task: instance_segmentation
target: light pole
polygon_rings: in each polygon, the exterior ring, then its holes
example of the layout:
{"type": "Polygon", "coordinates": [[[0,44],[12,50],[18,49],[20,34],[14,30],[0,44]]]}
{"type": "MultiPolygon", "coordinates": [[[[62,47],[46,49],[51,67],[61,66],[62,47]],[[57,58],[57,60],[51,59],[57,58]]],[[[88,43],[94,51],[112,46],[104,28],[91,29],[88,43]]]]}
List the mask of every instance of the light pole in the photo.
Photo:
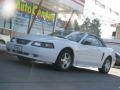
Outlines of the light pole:
{"type": "Polygon", "coordinates": [[[65,24],[64,29],[67,30],[69,24],[72,18],[75,11],[73,10],[69,19],[67,23],[65,24]]]}
{"type": "Polygon", "coordinates": [[[38,7],[35,11],[35,14],[30,25],[28,29],[27,34],[30,34],[30,32],[34,23],[39,10],[42,4],[43,0],[40,0],[38,7]]]}

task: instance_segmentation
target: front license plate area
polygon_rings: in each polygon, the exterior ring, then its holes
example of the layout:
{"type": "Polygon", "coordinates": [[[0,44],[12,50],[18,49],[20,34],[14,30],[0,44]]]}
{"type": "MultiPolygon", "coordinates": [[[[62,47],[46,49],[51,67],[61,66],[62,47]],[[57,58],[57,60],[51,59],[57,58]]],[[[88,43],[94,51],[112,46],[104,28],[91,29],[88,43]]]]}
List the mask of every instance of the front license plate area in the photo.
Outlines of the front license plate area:
{"type": "Polygon", "coordinates": [[[14,47],[15,51],[22,52],[22,46],[18,45],[15,45],[14,47]]]}

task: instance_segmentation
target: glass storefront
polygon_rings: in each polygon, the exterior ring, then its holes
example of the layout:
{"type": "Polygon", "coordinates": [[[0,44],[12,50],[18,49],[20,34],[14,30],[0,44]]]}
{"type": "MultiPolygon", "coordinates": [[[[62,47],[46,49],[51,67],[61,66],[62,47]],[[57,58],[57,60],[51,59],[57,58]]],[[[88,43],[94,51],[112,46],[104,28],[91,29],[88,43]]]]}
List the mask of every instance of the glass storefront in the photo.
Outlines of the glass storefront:
{"type": "MultiPolygon", "coordinates": [[[[38,12],[38,13],[35,20],[34,24],[32,26],[32,30],[31,28],[30,34],[37,34],[41,35],[44,34],[48,34],[54,31],[54,29],[57,30],[64,30],[65,27],[71,16],[71,14],[74,10],[75,8],[76,13],[74,14],[81,12],[79,11],[83,11],[80,9],[80,10],[73,7],[77,7],[81,8],[81,6],[77,3],[71,0],[65,1],[63,2],[67,2],[65,4],[61,1],[63,0],[43,0],[43,2],[42,6],[38,12]],[[73,6],[67,4],[68,2],[72,4],[73,6]],[[61,17],[59,13],[63,14],[61,15],[61,17]],[[64,21],[63,19],[64,17],[64,21]]],[[[38,5],[34,3],[36,2],[39,3],[39,2],[32,0],[16,0],[16,13],[14,17],[10,20],[6,20],[6,22],[0,15],[0,27],[6,28],[8,29],[12,29],[13,34],[15,32],[25,34],[27,33],[28,29],[30,26],[35,15],[35,12],[38,7],[38,5]]],[[[74,29],[74,21],[79,19],[78,15],[76,19],[74,15],[71,17],[75,20],[70,19],[70,24],[68,26],[70,27],[67,29],[74,29]]]]}
{"type": "Polygon", "coordinates": [[[0,15],[0,27],[4,27],[4,20],[0,15]]]}
{"type": "MultiPolygon", "coordinates": [[[[30,2],[23,2],[20,0],[16,0],[17,6],[17,10],[15,18],[14,16],[13,25],[14,23],[13,27],[13,31],[14,30],[18,32],[26,33],[30,24],[30,23],[33,18],[35,14],[35,9],[37,9],[37,5],[34,4],[30,2]]],[[[54,24],[55,13],[44,8],[41,8],[39,11],[34,24],[33,25],[31,32],[31,34],[47,34],[52,32],[54,24]]]]}
{"type": "Polygon", "coordinates": [[[13,19],[13,30],[17,32],[26,33],[28,28],[29,20],[30,15],[28,15],[28,14],[17,11],[16,14],[16,15],[13,19]]]}
{"type": "MultiPolygon", "coordinates": [[[[10,29],[10,26],[14,32],[25,33],[27,33],[28,27],[29,27],[32,20],[35,14],[35,10],[37,9],[37,5],[31,2],[19,0],[16,0],[16,5],[17,10],[15,15],[12,19],[12,25],[10,24],[10,20],[6,20],[6,22],[0,15],[0,27],[1,27],[5,28],[10,29]]],[[[49,10],[42,7],[39,11],[36,18],[31,30],[30,34],[48,34],[52,32],[54,27],[55,13],[55,12],[49,10]]]]}

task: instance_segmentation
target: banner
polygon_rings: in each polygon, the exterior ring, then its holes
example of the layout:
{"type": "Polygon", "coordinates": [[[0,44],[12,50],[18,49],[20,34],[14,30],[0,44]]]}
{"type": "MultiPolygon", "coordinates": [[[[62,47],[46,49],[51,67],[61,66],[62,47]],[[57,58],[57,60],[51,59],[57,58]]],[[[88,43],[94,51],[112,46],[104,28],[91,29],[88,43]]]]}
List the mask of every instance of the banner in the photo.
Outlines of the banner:
{"type": "MultiPolygon", "coordinates": [[[[35,3],[29,2],[23,2],[20,0],[16,0],[17,7],[17,11],[18,10],[22,12],[24,12],[30,14],[35,15],[35,10],[37,9],[37,5],[33,4],[35,3]]],[[[54,15],[53,12],[51,12],[44,8],[41,8],[38,13],[37,16],[38,17],[48,21],[53,21],[55,17],[55,13],[54,15]]]]}
{"type": "Polygon", "coordinates": [[[85,2],[85,0],[71,0],[74,2],[82,6],[84,6],[85,2]]]}
{"type": "MultiPolygon", "coordinates": [[[[13,19],[13,30],[18,32],[25,33],[27,32],[30,21],[32,20],[35,14],[35,11],[37,7],[37,5],[31,2],[27,2],[27,1],[24,2],[20,0],[16,0],[17,5],[17,9],[15,17],[13,19]]],[[[32,27],[31,34],[42,34],[44,28],[45,35],[46,34],[48,34],[52,32],[54,24],[55,12],[50,11],[44,8],[41,8],[38,13],[34,23],[32,27]]]]}
{"type": "Polygon", "coordinates": [[[95,0],[95,4],[100,6],[101,8],[105,8],[105,5],[100,2],[97,0],[95,0]]]}
{"type": "Polygon", "coordinates": [[[113,13],[117,15],[117,16],[120,15],[119,13],[115,11],[110,8],[109,11],[110,9],[110,13],[113,13]]]}

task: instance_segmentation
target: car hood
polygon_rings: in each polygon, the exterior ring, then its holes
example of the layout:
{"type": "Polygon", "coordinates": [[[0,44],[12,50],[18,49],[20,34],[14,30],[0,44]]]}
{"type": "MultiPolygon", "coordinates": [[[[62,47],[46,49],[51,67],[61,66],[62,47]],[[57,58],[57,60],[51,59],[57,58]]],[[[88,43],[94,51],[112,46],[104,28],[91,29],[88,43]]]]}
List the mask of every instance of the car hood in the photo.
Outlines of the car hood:
{"type": "Polygon", "coordinates": [[[47,41],[60,40],[68,40],[66,39],[57,37],[45,35],[27,35],[23,36],[18,36],[15,38],[25,39],[25,40],[38,41],[47,41]]]}

